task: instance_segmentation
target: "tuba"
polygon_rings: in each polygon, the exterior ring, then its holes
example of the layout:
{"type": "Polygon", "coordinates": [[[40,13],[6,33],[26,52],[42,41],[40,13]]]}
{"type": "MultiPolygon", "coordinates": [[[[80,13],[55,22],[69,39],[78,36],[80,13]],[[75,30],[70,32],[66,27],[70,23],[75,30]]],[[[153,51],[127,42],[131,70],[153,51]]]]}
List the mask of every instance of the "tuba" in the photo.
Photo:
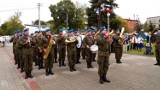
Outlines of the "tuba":
{"type": "Polygon", "coordinates": [[[125,40],[123,36],[123,34],[125,30],[125,28],[123,26],[121,30],[120,37],[121,39],[118,40],[118,44],[120,45],[124,45],[123,44],[125,40]]]}
{"type": "Polygon", "coordinates": [[[72,43],[76,41],[77,40],[77,36],[74,35],[74,36],[67,38],[66,37],[65,43],[67,44],[68,43],[72,43]]]}
{"type": "Polygon", "coordinates": [[[52,35],[50,39],[48,47],[47,48],[45,53],[44,51],[43,59],[46,60],[47,59],[50,52],[53,44],[54,44],[55,40],[54,42],[55,37],[52,35]]]}

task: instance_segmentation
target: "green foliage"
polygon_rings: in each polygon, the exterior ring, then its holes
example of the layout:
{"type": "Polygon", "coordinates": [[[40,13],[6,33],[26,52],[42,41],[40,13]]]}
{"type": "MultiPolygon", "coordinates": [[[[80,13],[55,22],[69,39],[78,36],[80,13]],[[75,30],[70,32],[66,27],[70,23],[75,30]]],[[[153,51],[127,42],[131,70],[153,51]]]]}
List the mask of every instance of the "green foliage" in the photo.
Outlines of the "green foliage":
{"type": "Polygon", "coordinates": [[[85,24],[84,23],[84,17],[85,13],[84,9],[85,11],[84,7],[80,6],[82,7],[76,7],[76,5],[72,2],[70,1],[72,0],[63,0],[58,3],[56,4],[58,5],[50,5],[49,10],[50,8],[51,15],[53,18],[53,24],[52,24],[54,29],[57,30],[63,27],[66,27],[67,15],[68,13],[68,24],[70,25],[67,25],[71,28],[76,29],[80,29],[84,28],[85,24]]]}
{"type": "Polygon", "coordinates": [[[116,0],[90,0],[91,6],[91,8],[87,8],[86,12],[87,10],[88,20],[88,25],[90,26],[94,26],[99,27],[103,25],[103,26],[107,26],[107,14],[105,8],[110,8],[111,11],[110,16],[110,26],[111,24],[110,28],[112,29],[115,29],[116,27],[116,30],[118,26],[119,28],[118,24],[115,23],[120,23],[115,21],[116,19],[116,15],[113,11],[113,9],[118,7],[118,4],[114,2],[116,0]],[[106,7],[102,7],[102,5],[110,5],[110,7],[104,6],[106,7]]]}
{"type": "Polygon", "coordinates": [[[15,30],[21,30],[25,27],[21,24],[23,23],[20,21],[21,12],[16,12],[15,15],[11,16],[5,23],[1,25],[1,27],[3,35],[12,35],[15,30]]]}
{"type": "MultiPolygon", "coordinates": [[[[40,20],[41,25],[47,25],[47,22],[43,21],[40,20]]],[[[34,23],[34,25],[38,25],[39,24],[39,20],[35,20],[34,23]]]]}
{"type": "Polygon", "coordinates": [[[143,26],[144,31],[148,32],[152,32],[154,29],[153,25],[151,24],[147,24],[147,21],[143,26]]]}

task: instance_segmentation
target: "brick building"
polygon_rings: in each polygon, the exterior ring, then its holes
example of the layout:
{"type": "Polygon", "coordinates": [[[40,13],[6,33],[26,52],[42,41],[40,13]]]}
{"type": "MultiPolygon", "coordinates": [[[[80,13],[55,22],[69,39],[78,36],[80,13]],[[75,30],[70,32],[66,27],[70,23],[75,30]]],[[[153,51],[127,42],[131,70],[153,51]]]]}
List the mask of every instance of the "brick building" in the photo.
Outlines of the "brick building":
{"type": "Polygon", "coordinates": [[[125,19],[124,20],[128,23],[129,29],[130,34],[131,33],[136,31],[136,28],[139,23],[139,21],[137,20],[125,19]]]}

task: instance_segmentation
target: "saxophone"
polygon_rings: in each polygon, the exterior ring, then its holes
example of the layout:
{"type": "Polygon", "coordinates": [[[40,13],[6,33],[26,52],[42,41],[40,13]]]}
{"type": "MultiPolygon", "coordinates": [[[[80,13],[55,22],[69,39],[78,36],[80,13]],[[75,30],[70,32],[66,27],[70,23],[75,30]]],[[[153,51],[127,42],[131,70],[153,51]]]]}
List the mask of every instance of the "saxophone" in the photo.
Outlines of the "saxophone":
{"type": "Polygon", "coordinates": [[[50,52],[53,44],[54,44],[55,40],[54,42],[55,37],[53,36],[51,36],[48,47],[47,47],[46,51],[43,56],[43,59],[46,60],[47,59],[50,52]]]}

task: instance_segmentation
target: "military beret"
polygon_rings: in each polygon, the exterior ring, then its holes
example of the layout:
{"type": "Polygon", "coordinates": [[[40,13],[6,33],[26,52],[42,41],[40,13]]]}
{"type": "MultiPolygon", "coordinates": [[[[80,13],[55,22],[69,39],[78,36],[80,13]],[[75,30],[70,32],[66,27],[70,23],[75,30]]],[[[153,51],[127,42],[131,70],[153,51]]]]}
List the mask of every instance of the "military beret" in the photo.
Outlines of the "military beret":
{"type": "Polygon", "coordinates": [[[61,29],[59,29],[59,32],[63,32],[63,30],[61,29]]]}
{"type": "Polygon", "coordinates": [[[82,32],[85,32],[85,30],[82,30],[82,32]]]}
{"type": "Polygon", "coordinates": [[[100,27],[99,31],[100,29],[100,32],[104,30],[105,28],[106,30],[105,26],[101,26],[103,27],[100,27]]]}
{"type": "Polygon", "coordinates": [[[90,29],[86,32],[92,32],[92,30],[90,29]]]}
{"type": "Polygon", "coordinates": [[[18,31],[14,31],[14,34],[18,33],[16,32],[18,31]]]}
{"type": "Polygon", "coordinates": [[[18,30],[17,31],[16,33],[20,33],[22,31],[18,30]]]}
{"type": "Polygon", "coordinates": [[[24,32],[29,31],[29,28],[26,28],[25,27],[24,32]]]}
{"type": "Polygon", "coordinates": [[[73,30],[68,30],[67,33],[69,33],[73,32],[73,30]]]}
{"type": "Polygon", "coordinates": [[[35,31],[35,33],[39,33],[39,31],[35,31]]]}
{"type": "Polygon", "coordinates": [[[47,32],[51,30],[49,28],[44,31],[47,32]]]}

